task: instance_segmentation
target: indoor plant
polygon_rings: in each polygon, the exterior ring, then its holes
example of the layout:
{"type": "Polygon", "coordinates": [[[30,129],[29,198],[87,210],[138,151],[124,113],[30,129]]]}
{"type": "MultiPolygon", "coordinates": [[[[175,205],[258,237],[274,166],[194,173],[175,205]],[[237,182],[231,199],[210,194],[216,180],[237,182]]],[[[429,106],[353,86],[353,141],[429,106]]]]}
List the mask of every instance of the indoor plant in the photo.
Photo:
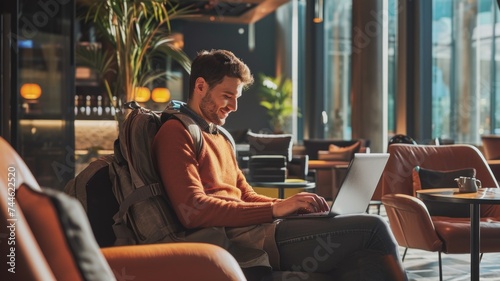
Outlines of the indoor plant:
{"type": "Polygon", "coordinates": [[[158,79],[168,79],[166,70],[158,67],[158,60],[170,58],[178,62],[188,73],[190,69],[190,60],[171,36],[170,21],[187,14],[189,8],[178,9],[178,6],[167,0],[107,0],[103,1],[93,1],[89,4],[85,19],[87,22],[91,22],[96,26],[99,38],[108,48],[101,48],[96,45],[85,45],[77,47],[77,64],[89,67],[95,71],[106,88],[111,100],[112,95],[117,96],[120,102],[135,100],[135,92],[138,87],[146,86],[158,79]]]}
{"type": "Polygon", "coordinates": [[[285,78],[281,76],[275,77],[267,76],[263,74],[259,74],[259,89],[260,105],[267,109],[267,113],[270,118],[270,124],[274,133],[283,133],[287,118],[291,116],[295,110],[292,103],[292,82],[289,78],[285,78]]]}

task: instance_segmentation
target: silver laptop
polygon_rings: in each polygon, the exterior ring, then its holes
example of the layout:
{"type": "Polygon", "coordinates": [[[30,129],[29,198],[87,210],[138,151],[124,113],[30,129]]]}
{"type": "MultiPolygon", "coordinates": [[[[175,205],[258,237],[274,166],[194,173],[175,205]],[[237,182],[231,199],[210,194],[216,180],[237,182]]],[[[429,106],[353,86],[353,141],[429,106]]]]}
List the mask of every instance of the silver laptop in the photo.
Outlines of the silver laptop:
{"type": "Polygon", "coordinates": [[[389,153],[356,153],[349,165],[347,173],[341,185],[337,196],[333,202],[329,211],[316,213],[300,214],[290,215],[282,218],[304,218],[328,216],[329,217],[344,214],[353,214],[365,212],[374,193],[389,157],[389,153]]]}

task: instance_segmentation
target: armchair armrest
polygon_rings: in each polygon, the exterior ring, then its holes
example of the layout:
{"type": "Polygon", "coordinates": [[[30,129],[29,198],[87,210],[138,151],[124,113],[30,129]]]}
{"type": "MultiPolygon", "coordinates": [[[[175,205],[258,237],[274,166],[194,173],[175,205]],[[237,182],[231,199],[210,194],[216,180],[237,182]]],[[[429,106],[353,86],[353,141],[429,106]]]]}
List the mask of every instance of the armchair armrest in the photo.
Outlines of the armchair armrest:
{"type": "Polygon", "coordinates": [[[173,280],[206,280],[208,277],[212,280],[246,280],[243,273],[235,259],[224,249],[214,245],[199,243],[167,243],[163,244],[145,245],[122,246],[103,248],[101,250],[118,280],[128,280],[134,276],[134,280],[161,280],[167,278],[173,280]]]}
{"type": "Polygon", "coordinates": [[[436,233],[434,225],[425,205],[420,199],[406,194],[387,194],[382,197],[382,202],[386,210],[389,220],[391,229],[394,234],[397,241],[400,246],[425,250],[432,251],[440,251],[443,247],[443,243],[436,233]]]}

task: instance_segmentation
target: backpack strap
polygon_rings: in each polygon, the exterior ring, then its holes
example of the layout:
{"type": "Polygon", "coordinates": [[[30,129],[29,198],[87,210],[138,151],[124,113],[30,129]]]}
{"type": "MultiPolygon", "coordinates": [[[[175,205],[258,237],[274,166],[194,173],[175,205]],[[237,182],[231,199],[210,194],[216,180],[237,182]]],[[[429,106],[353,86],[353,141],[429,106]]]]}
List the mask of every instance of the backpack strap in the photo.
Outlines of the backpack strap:
{"type": "Polygon", "coordinates": [[[171,113],[172,114],[172,118],[174,118],[182,122],[185,128],[186,128],[193,139],[195,146],[195,154],[198,156],[201,150],[203,145],[203,141],[201,129],[195,121],[187,115],[183,113],[179,112],[175,112],[171,113]]]}
{"type": "MultiPolygon", "coordinates": [[[[120,204],[118,212],[113,217],[114,223],[112,227],[116,237],[115,245],[128,245],[137,243],[136,236],[126,224],[125,219],[127,213],[130,207],[136,204],[152,198],[156,196],[160,196],[164,194],[163,189],[159,183],[154,183],[149,185],[143,186],[136,189],[130,194],[120,204]]],[[[170,233],[168,229],[159,229],[154,236],[150,237],[142,243],[151,243],[156,242],[170,233]]]]}
{"type": "MultiPolygon", "coordinates": [[[[203,145],[202,131],[203,126],[208,126],[208,124],[191,110],[187,106],[185,102],[173,100],[168,103],[165,109],[162,113],[162,123],[173,117],[181,121],[192,137],[195,144],[195,152],[198,157],[200,152],[203,145]],[[198,122],[205,123],[202,125],[198,122]]],[[[236,145],[234,139],[230,133],[226,129],[221,126],[217,125],[218,130],[231,144],[234,152],[236,156],[236,145]]]]}
{"type": "Polygon", "coordinates": [[[185,103],[180,101],[172,100],[167,104],[166,108],[162,111],[161,116],[161,122],[162,124],[171,118],[174,118],[180,121],[188,131],[192,138],[195,145],[195,154],[198,156],[200,152],[203,145],[203,141],[201,129],[194,119],[187,114],[180,111],[181,107],[185,106],[185,103]]]}
{"type": "Polygon", "coordinates": [[[218,129],[231,144],[233,148],[233,152],[236,156],[236,145],[234,139],[230,133],[226,129],[221,126],[217,126],[218,129]]]}

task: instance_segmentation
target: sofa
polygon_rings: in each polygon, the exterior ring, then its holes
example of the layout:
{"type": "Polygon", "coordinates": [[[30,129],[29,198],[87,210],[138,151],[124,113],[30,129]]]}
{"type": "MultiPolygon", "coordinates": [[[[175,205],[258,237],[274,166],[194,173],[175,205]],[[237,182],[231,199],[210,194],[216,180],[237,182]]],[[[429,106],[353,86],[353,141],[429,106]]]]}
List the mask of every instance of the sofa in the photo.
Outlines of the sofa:
{"type": "Polygon", "coordinates": [[[75,199],[60,191],[48,188],[41,188],[25,163],[7,141],[0,137],[0,166],[2,170],[0,177],[0,215],[2,223],[2,232],[7,231],[7,239],[0,242],[0,252],[4,253],[0,267],[3,280],[171,280],[247,280],[235,259],[225,250],[217,246],[200,243],[185,243],[107,247],[100,248],[94,237],[86,215],[80,203],[75,199]]]}

